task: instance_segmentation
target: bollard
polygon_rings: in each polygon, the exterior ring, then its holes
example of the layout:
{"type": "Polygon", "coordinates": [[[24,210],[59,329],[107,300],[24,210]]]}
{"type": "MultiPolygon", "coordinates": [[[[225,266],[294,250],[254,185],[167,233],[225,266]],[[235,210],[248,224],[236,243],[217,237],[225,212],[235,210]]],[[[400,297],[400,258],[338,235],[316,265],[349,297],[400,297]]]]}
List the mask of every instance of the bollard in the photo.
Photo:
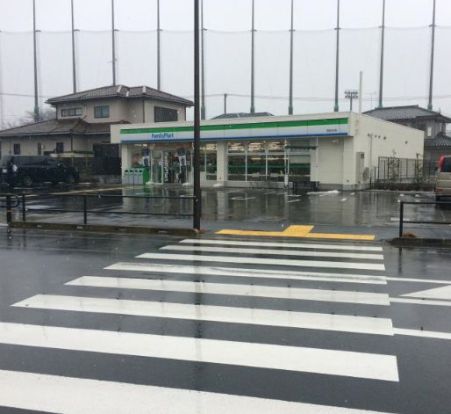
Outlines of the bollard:
{"type": "Polygon", "coordinates": [[[83,195],[83,219],[84,225],[87,225],[87,195],[83,195]]]}
{"type": "Polygon", "coordinates": [[[12,232],[11,231],[12,217],[12,210],[11,195],[7,195],[6,198],[6,220],[8,228],[8,233],[12,232]]]}
{"type": "Polygon", "coordinates": [[[22,221],[25,222],[26,222],[26,198],[25,194],[22,194],[22,221]]]}
{"type": "Polygon", "coordinates": [[[404,203],[405,202],[401,201],[400,206],[400,214],[399,231],[399,238],[402,238],[403,234],[403,229],[404,211],[404,203]]]}

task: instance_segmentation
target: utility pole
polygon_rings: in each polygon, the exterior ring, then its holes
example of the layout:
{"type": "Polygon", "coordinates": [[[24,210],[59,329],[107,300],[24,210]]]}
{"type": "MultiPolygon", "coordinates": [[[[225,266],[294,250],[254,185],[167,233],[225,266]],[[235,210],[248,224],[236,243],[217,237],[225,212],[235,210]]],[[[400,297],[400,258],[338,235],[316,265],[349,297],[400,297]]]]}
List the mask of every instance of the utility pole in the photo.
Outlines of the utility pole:
{"type": "Polygon", "coordinates": [[[33,0],[33,50],[34,72],[34,112],[33,110],[34,116],[34,121],[37,122],[40,120],[39,97],[38,76],[37,48],[37,40],[36,17],[36,0],[33,0]]]}
{"type": "Polygon", "coordinates": [[[337,112],[339,111],[339,64],[340,50],[339,52],[340,46],[340,0],[337,0],[337,16],[336,39],[336,63],[335,86],[335,98],[334,111],[337,112]]]}
{"type": "Polygon", "coordinates": [[[383,108],[383,97],[384,75],[384,67],[385,45],[385,28],[386,6],[386,0],[382,0],[382,14],[381,37],[381,47],[380,64],[380,68],[379,91],[379,108],[383,108]]]}
{"type": "Polygon", "coordinates": [[[227,114],[227,101],[228,95],[226,92],[224,95],[224,114],[227,114]]]}
{"type": "Polygon", "coordinates": [[[252,14],[251,35],[251,100],[250,113],[253,114],[255,113],[255,0],[252,0],[252,11],[251,16],[252,14]]]}
{"type": "Polygon", "coordinates": [[[294,44],[294,0],[291,0],[291,14],[290,37],[290,56],[289,79],[289,103],[288,114],[293,116],[293,76],[294,56],[293,52],[294,44]]]}
{"type": "Polygon", "coordinates": [[[204,0],[201,0],[201,119],[204,120],[206,119],[206,113],[205,92],[205,59],[204,36],[205,31],[204,22],[204,0]]]}
{"type": "Polygon", "coordinates": [[[76,93],[77,91],[77,80],[76,61],[75,40],[75,28],[74,7],[74,0],[71,0],[71,25],[72,47],[72,62],[73,88],[73,92],[76,93]]]}
{"type": "Polygon", "coordinates": [[[193,229],[199,232],[201,224],[201,199],[200,176],[200,58],[200,47],[199,36],[200,32],[199,27],[199,0],[194,0],[194,83],[194,145],[193,168],[194,199],[193,208],[193,229]]]}
{"type": "Polygon", "coordinates": [[[157,0],[157,89],[161,91],[161,30],[160,11],[160,0],[157,0]]]}
{"type": "Polygon", "coordinates": [[[430,69],[429,92],[428,107],[429,111],[433,109],[433,91],[434,69],[435,47],[435,42],[436,20],[436,0],[433,0],[433,13],[431,29],[431,50],[430,69]]]}
{"type": "Polygon", "coordinates": [[[111,0],[111,6],[112,26],[112,30],[111,28],[112,34],[112,74],[113,86],[116,86],[116,47],[115,30],[116,32],[115,25],[115,0],[111,0]]]}

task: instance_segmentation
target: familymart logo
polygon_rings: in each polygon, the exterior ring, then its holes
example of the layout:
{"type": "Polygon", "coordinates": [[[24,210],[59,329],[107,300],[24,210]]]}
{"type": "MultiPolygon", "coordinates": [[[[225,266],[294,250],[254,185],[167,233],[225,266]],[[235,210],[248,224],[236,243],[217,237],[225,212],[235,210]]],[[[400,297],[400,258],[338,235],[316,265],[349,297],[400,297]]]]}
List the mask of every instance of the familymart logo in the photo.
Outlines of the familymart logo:
{"type": "Polygon", "coordinates": [[[162,133],[152,133],[151,136],[152,139],[169,139],[174,138],[174,133],[171,133],[166,132],[162,133]]]}

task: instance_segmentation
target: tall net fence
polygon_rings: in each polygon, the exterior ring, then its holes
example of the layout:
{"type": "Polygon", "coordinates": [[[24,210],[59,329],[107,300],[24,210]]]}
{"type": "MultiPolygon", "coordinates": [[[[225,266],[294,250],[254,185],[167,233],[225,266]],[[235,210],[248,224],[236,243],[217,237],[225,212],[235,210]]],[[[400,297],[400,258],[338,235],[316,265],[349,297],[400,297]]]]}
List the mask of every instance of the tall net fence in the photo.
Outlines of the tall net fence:
{"type": "MultiPolygon", "coordinates": [[[[205,100],[207,119],[225,112],[248,112],[250,108],[251,78],[251,31],[231,32],[204,30],[205,100]]],[[[427,27],[401,29],[387,27],[385,36],[384,101],[385,106],[408,104],[426,105],[429,85],[431,41],[431,29],[427,27]]],[[[306,113],[332,111],[334,102],[335,74],[336,30],[295,31],[293,37],[294,75],[293,79],[294,113],[306,113]]],[[[19,123],[34,106],[33,35],[29,32],[0,32],[0,126],[4,128],[19,123]]],[[[267,111],[277,115],[288,114],[290,54],[290,31],[259,31],[255,31],[255,111],[267,111]]],[[[339,105],[341,110],[348,110],[350,103],[343,98],[345,89],[358,89],[360,70],[364,73],[363,110],[370,109],[377,105],[380,69],[381,29],[376,28],[342,29],[340,35],[339,105]]],[[[117,83],[133,86],[142,85],[157,87],[157,58],[158,54],[157,31],[115,31],[117,83]]],[[[44,109],[46,98],[72,93],[72,47],[71,32],[37,32],[39,105],[44,109]]],[[[75,52],[77,88],[81,90],[112,84],[112,36],[110,31],[75,31],[75,52]]],[[[162,30],[161,35],[161,88],[165,91],[188,98],[193,96],[193,32],[162,30]]],[[[434,107],[451,114],[451,27],[437,27],[434,81],[434,107]]]]}

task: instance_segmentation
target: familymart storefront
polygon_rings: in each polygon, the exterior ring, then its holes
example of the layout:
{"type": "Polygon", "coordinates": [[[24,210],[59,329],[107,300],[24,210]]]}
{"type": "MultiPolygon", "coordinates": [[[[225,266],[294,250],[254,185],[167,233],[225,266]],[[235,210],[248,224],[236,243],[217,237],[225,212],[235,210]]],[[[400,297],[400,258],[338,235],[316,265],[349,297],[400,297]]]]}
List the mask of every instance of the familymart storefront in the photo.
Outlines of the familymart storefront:
{"type": "MultiPolygon", "coordinates": [[[[329,115],[277,117],[264,117],[203,121],[201,128],[201,181],[204,186],[213,185],[218,183],[232,187],[243,187],[273,183],[281,187],[285,186],[291,181],[317,181],[318,155],[319,140],[328,140],[349,135],[348,118],[329,113],[329,115]]],[[[112,125],[112,142],[122,144],[122,167],[123,175],[136,168],[146,171],[146,182],[157,184],[192,183],[193,126],[191,122],[176,123],[125,125],[112,125]]]]}

